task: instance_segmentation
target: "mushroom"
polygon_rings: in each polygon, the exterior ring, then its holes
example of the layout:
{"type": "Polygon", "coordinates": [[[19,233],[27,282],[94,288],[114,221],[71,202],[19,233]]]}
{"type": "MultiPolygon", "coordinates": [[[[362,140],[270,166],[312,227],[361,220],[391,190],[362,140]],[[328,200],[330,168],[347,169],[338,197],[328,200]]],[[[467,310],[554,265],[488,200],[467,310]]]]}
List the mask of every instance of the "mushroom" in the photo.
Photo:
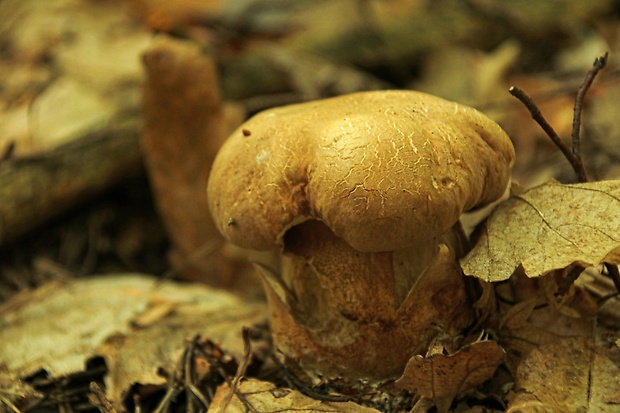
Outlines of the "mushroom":
{"type": "Polygon", "coordinates": [[[270,311],[270,325],[276,347],[289,364],[301,367],[311,379],[330,378],[366,379],[379,382],[399,377],[409,357],[425,352],[439,327],[451,334],[456,334],[471,322],[471,308],[465,289],[464,278],[455,258],[464,254],[465,239],[458,220],[463,212],[486,205],[502,196],[508,184],[515,151],[509,138],[497,124],[473,108],[415,91],[376,91],[358,93],[266,110],[247,121],[231,135],[215,158],[208,185],[209,207],[217,227],[228,240],[242,247],[259,250],[282,249],[281,273],[260,267],[270,311]]]}

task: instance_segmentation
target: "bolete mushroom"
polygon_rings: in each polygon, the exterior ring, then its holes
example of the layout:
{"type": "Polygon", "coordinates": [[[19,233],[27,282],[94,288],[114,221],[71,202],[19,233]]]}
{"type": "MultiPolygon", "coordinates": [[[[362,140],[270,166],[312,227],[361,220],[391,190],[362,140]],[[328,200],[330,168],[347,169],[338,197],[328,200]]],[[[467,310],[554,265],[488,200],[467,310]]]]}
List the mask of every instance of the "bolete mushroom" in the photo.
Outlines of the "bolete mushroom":
{"type": "Polygon", "coordinates": [[[241,247],[260,250],[282,248],[282,272],[261,271],[270,309],[270,323],[275,344],[287,361],[296,363],[314,378],[368,379],[377,382],[397,377],[411,356],[425,352],[439,325],[447,332],[456,334],[471,321],[471,307],[466,294],[462,273],[454,257],[463,254],[464,237],[458,221],[463,212],[496,201],[506,190],[515,151],[506,133],[494,122],[473,108],[415,91],[378,91],[358,93],[263,111],[240,126],[224,144],[214,162],[208,185],[209,206],[217,227],[227,239],[241,247]]]}

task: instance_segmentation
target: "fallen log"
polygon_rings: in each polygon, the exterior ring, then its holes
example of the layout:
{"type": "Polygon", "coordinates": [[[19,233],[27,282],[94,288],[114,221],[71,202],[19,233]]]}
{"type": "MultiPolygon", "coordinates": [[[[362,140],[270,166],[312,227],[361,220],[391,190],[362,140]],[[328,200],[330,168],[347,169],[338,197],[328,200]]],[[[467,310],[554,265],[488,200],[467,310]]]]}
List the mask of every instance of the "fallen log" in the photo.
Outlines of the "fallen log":
{"type": "Polygon", "coordinates": [[[0,248],[4,245],[82,202],[101,192],[129,176],[141,173],[142,168],[139,141],[139,128],[137,118],[120,124],[90,133],[83,137],[44,153],[17,157],[0,161],[0,248]]]}

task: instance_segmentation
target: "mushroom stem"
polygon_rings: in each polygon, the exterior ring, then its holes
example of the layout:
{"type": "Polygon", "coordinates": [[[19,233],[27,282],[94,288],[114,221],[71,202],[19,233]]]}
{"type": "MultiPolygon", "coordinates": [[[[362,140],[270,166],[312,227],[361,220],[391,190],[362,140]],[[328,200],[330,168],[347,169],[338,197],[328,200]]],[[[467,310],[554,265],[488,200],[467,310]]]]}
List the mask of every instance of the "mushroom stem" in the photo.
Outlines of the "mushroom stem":
{"type": "Polygon", "coordinates": [[[270,303],[272,330],[277,347],[286,357],[299,363],[306,372],[324,377],[345,377],[357,379],[385,380],[398,376],[411,356],[424,352],[437,331],[435,325],[445,326],[450,332],[455,333],[471,321],[464,281],[454,255],[462,252],[462,231],[458,225],[439,238],[405,250],[371,253],[358,252],[338,237],[324,224],[312,219],[292,228],[284,235],[283,272],[281,280],[271,274],[265,284],[270,303]]]}

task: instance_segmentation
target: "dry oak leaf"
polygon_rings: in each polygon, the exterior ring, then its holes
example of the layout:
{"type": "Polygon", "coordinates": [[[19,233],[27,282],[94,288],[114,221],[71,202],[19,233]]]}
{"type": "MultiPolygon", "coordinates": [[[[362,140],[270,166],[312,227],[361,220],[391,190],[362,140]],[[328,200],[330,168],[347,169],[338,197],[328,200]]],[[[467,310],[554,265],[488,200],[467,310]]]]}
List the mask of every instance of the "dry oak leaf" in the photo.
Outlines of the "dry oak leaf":
{"type": "Polygon", "coordinates": [[[595,266],[603,262],[620,264],[620,180],[565,185],[551,181],[518,194],[514,194],[497,208],[475,234],[475,245],[471,252],[460,261],[464,273],[487,281],[496,282],[508,279],[520,264],[529,277],[536,277],[553,270],[566,268],[574,263],[584,267],[595,266]]]}
{"type": "Polygon", "coordinates": [[[567,337],[545,344],[534,350],[525,358],[518,368],[515,379],[515,394],[510,402],[506,413],[551,412],[616,412],[620,410],[620,371],[613,361],[605,355],[605,349],[593,346],[591,338],[581,337],[567,337]]]}
{"type": "Polygon", "coordinates": [[[219,387],[208,410],[209,413],[245,413],[249,412],[280,413],[284,412],[309,413],[313,412],[330,413],[379,413],[378,410],[362,406],[352,402],[333,402],[321,401],[304,395],[297,391],[285,388],[278,388],[274,384],[254,379],[248,379],[241,382],[233,397],[230,397],[230,387],[226,384],[219,387]]]}
{"type": "Polygon", "coordinates": [[[399,388],[413,392],[419,395],[433,400],[439,412],[447,412],[454,398],[459,394],[474,388],[480,385],[492,377],[499,365],[503,363],[505,356],[504,350],[495,341],[480,341],[467,345],[451,355],[435,354],[425,357],[418,355],[411,358],[406,365],[404,373],[395,383],[399,388]]]}

